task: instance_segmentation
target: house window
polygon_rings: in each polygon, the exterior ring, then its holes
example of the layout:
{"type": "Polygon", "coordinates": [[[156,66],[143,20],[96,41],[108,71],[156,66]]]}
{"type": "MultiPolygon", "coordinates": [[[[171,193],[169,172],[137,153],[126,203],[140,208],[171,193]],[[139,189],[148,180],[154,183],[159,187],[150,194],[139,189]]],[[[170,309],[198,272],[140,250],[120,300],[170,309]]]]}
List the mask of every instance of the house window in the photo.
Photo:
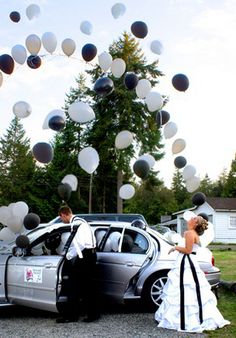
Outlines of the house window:
{"type": "Polygon", "coordinates": [[[234,229],[236,229],[236,217],[234,216],[230,216],[229,228],[234,229]]]}

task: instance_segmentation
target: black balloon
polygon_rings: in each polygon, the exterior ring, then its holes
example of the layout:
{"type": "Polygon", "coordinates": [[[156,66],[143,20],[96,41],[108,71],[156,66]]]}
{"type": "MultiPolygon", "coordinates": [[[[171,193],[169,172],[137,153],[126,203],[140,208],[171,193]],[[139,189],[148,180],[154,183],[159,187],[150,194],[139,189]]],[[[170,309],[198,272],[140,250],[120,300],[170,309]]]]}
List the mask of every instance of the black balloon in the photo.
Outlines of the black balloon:
{"type": "Polygon", "coordinates": [[[101,77],[96,80],[94,87],[95,92],[100,95],[105,95],[103,96],[110,94],[114,89],[114,84],[112,80],[108,77],[101,77]]]}
{"type": "Polygon", "coordinates": [[[200,216],[206,220],[207,222],[209,220],[208,215],[205,213],[199,213],[198,216],[200,216]]]}
{"type": "Polygon", "coordinates": [[[54,154],[52,146],[49,144],[44,142],[40,142],[34,145],[32,150],[33,154],[37,161],[41,162],[42,163],[48,163],[52,161],[54,154]]]}
{"type": "Polygon", "coordinates": [[[138,79],[137,75],[135,73],[131,72],[127,72],[124,77],[124,81],[126,88],[130,90],[134,89],[137,85],[139,80],[138,79]]]}
{"type": "Polygon", "coordinates": [[[167,123],[168,122],[170,118],[170,114],[166,111],[162,110],[158,112],[157,112],[156,116],[156,120],[158,127],[163,125],[167,123]]]}
{"type": "Polygon", "coordinates": [[[174,165],[179,169],[183,168],[183,166],[184,168],[187,162],[186,158],[182,156],[177,156],[174,161],[174,165]]]}
{"type": "Polygon", "coordinates": [[[179,91],[186,91],[188,89],[189,85],[189,81],[186,75],[182,74],[176,74],[172,79],[172,84],[176,90],[177,89],[179,91]]]}
{"type": "Polygon", "coordinates": [[[147,23],[145,23],[141,21],[138,21],[134,22],[131,26],[131,31],[133,34],[135,36],[139,38],[145,38],[148,32],[148,28],[146,24],[147,23]]]}
{"type": "Polygon", "coordinates": [[[203,204],[205,202],[206,198],[205,194],[201,192],[199,192],[195,193],[192,197],[192,203],[197,206],[199,206],[203,204]]]}
{"type": "Polygon", "coordinates": [[[36,55],[31,55],[29,56],[28,56],[27,60],[27,64],[30,68],[35,69],[39,68],[41,65],[41,60],[40,56],[36,55]]]}
{"type": "Polygon", "coordinates": [[[82,56],[84,60],[88,62],[89,61],[93,60],[94,58],[97,54],[97,47],[95,45],[91,44],[87,44],[83,46],[82,51],[82,56]]]}
{"type": "Polygon", "coordinates": [[[24,218],[23,222],[24,226],[27,230],[31,230],[36,228],[40,223],[40,218],[37,214],[33,213],[28,213],[30,214],[27,214],[24,218]]]}
{"type": "Polygon", "coordinates": [[[144,179],[148,176],[150,169],[150,167],[147,161],[143,160],[140,159],[135,162],[133,166],[133,170],[136,175],[141,178],[144,179]]]}
{"type": "Polygon", "coordinates": [[[48,126],[53,130],[57,131],[61,131],[65,126],[65,121],[62,116],[58,116],[56,115],[54,116],[49,119],[48,126]]]}
{"type": "Polygon", "coordinates": [[[16,239],[15,244],[16,242],[16,246],[22,249],[28,248],[27,247],[29,244],[29,238],[25,235],[19,235],[16,239]]]}
{"type": "Polygon", "coordinates": [[[70,198],[72,189],[70,185],[67,183],[60,183],[58,187],[58,192],[59,196],[63,199],[61,200],[68,201],[70,198]]]}
{"type": "Polygon", "coordinates": [[[0,68],[3,72],[7,74],[11,74],[13,72],[14,68],[14,62],[13,58],[9,55],[8,54],[4,54],[0,56],[0,68]]]}
{"type": "Polygon", "coordinates": [[[16,11],[12,11],[14,12],[11,12],[9,16],[12,21],[17,23],[18,21],[19,23],[21,16],[20,18],[20,13],[16,11]]]}

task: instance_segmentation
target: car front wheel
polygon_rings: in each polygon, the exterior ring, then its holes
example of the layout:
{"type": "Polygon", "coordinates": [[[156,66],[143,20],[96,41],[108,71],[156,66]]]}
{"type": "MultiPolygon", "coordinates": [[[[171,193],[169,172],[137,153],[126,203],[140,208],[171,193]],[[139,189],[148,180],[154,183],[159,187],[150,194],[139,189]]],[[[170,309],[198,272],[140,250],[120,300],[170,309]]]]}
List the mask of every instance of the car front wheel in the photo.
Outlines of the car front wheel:
{"type": "Polygon", "coordinates": [[[143,302],[146,308],[151,311],[156,311],[157,309],[160,305],[162,301],[161,297],[164,285],[166,284],[168,278],[167,275],[168,271],[163,271],[150,277],[145,283],[143,292],[142,297],[143,302]]]}

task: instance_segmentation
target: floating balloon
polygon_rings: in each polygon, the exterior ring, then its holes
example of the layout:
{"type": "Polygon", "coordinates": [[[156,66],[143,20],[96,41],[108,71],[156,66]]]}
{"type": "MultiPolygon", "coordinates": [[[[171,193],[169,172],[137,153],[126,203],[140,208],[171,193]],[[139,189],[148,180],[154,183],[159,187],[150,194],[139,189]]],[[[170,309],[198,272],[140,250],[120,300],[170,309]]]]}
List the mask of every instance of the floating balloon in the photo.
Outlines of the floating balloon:
{"type": "Polygon", "coordinates": [[[7,227],[5,227],[1,229],[0,232],[0,240],[2,240],[8,242],[14,241],[16,239],[16,235],[7,227]]]}
{"type": "Polygon", "coordinates": [[[152,52],[158,55],[161,55],[163,51],[163,46],[160,41],[156,40],[155,40],[151,42],[150,48],[152,52]]]}
{"type": "Polygon", "coordinates": [[[125,85],[127,89],[131,90],[135,88],[137,86],[138,82],[138,78],[136,74],[132,72],[128,72],[125,74],[124,81],[125,85]]]}
{"type": "Polygon", "coordinates": [[[170,118],[170,114],[166,111],[163,110],[159,111],[158,111],[156,115],[156,119],[157,125],[158,127],[163,125],[167,123],[168,122],[170,118]]]}
{"type": "Polygon", "coordinates": [[[78,184],[78,180],[76,176],[72,174],[69,174],[67,175],[63,178],[61,182],[63,183],[67,183],[71,186],[72,190],[72,191],[76,191],[77,189],[78,184]]]}
{"type": "Polygon", "coordinates": [[[29,20],[31,20],[38,17],[40,14],[40,8],[39,6],[35,4],[33,4],[29,5],[26,9],[26,16],[27,16],[29,20]]]}
{"type": "Polygon", "coordinates": [[[54,109],[56,110],[52,110],[46,117],[43,124],[42,128],[44,129],[48,129],[49,127],[49,120],[54,116],[61,116],[65,122],[66,118],[66,115],[64,111],[59,109],[54,109]]]}
{"type": "Polygon", "coordinates": [[[56,49],[57,45],[57,39],[54,33],[50,32],[45,32],[42,36],[42,43],[45,50],[52,54],[56,49]]]}
{"type": "Polygon", "coordinates": [[[177,156],[174,161],[174,165],[179,169],[183,168],[183,166],[184,168],[187,162],[186,158],[182,156],[177,156]]]}
{"type": "Polygon", "coordinates": [[[117,3],[113,5],[111,9],[112,16],[116,19],[123,15],[124,15],[124,14],[126,10],[126,8],[124,4],[122,3],[117,3]]]}
{"type": "Polygon", "coordinates": [[[167,139],[171,138],[176,134],[178,129],[176,124],[173,122],[168,122],[164,127],[164,137],[167,139]]]}
{"type": "Polygon", "coordinates": [[[99,156],[97,152],[94,148],[90,147],[86,147],[79,152],[78,158],[78,162],[81,168],[87,172],[87,173],[92,174],[97,168],[99,164],[99,156]]]}
{"type": "Polygon", "coordinates": [[[13,72],[14,68],[14,61],[12,57],[10,55],[6,54],[2,54],[0,57],[0,69],[5,73],[10,75],[13,72]]]}
{"type": "Polygon", "coordinates": [[[113,60],[111,66],[111,71],[114,77],[119,78],[124,74],[126,68],[126,64],[124,60],[120,58],[117,58],[113,60]]]}
{"type": "Polygon", "coordinates": [[[6,206],[1,206],[0,209],[0,223],[4,224],[2,225],[7,225],[7,222],[9,218],[11,215],[10,209],[6,206]]]}
{"type": "Polygon", "coordinates": [[[186,187],[187,191],[191,193],[195,191],[199,188],[201,182],[199,177],[195,176],[190,177],[187,181],[186,179],[186,187]]]}
{"type": "Polygon", "coordinates": [[[150,91],[146,96],[145,101],[147,105],[149,111],[152,112],[153,112],[160,109],[163,105],[163,100],[162,96],[158,92],[150,91]]]}
{"type": "Polygon", "coordinates": [[[129,131],[125,130],[118,133],[115,139],[115,147],[118,149],[124,149],[128,147],[128,146],[132,144],[133,140],[133,134],[129,131]]]}
{"type": "Polygon", "coordinates": [[[62,116],[60,116],[54,115],[56,116],[52,116],[49,120],[48,124],[50,129],[54,130],[55,131],[62,131],[60,130],[64,129],[65,125],[65,121],[62,116]]]}
{"type": "Polygon", "coordinates": [[[36,144],[33,147],[32,151],[34,156],[36,160],[42,163],[48,163],[52,161],[54,154],[53,149],[51,145],[45,142],[40,142],[36,144]]]}
{"type": "Polygon", "coordinates": [[[104,72],[105,72],[111,67],[112,61],[112,56],[108,53],[105,51],[101,53],[98,57],[98,61],[99,65],[104,72]]]}
{"type": "Polygon", "coordinates": [[[206,198],[205,194],[201,192],[199,192],[195,193],[192,197],[192,203],[197,206],[199,206],[203,204],[206,200],[206,198]]]}
{"type": "Polygon", "coordinates": [[[61,46],[62,50],[66,56],[67,54],[68,58],[70,56],[73,54],[76,48],[76,44],[75,44],[74,40],[70,39],[71,38],[67,38],[63,40],[61,46]]]}
{"type": "Polygon", "coordinates": [[[80,101],[76,101],[71,104],[68,109],[68,113],[71,119],[76,122],[82,123],[86,123],[94,119],[95,118],[95,114],[93,110],[87,103],[80,101]]]}
{"type": "Polygon", "coordinates": [[[37,214],[33,213],[30,213],[28,214],[24,217],[23,224],[26,229],[29,230],[35,229],[40,223],[40,218],[37,214]]]}
{"type": "Polygon", "coordinates": [[[14,11],[12,12],[11,12],[9,16],[12,21],[16,23],[19,22],[21,17],[19,12],[15,11],[14,11]]]}
{"type": "Polygon", "coordinates": [[[27,52],[24,46],[20,45],[16,45],[12,48],[11,53],[13,58],[17,63],[21,64],[21,65],[25,63],[27,56],[27,52]]]}
{"type": "Polygon", "coordinates": [[[188,221],[192,218],[196,217],[196,214],[193,212],[188,210],[184,212],[183,217],[186,221],[188,221]]]}
{"type": "Polygon", "coordinates": [[[25,42],[26,46],[26,47],[30,53],[30,54],[35,55],[37,55],[41,47],[41,40],[36,34],[32,34],[27,37],[25,42]]]}
{"type": "Polygon", "coordinates": [[[68,183],[60,183],[58,186],[58,192],[59,196],[63,199],[61,200],[68,201],[70,199],[71,195],[72,188],[71,187],[68,183]]]}
{"type": "Polygon", "coordinates": [[[176,90],[181,91],[186,91],[188,89],[189,85],[189,81],[186,75],[182,74],[176,74],[172,79],[172,84],[176,90]]]}
{"type": "Polygon", "coordinates": [[[31,106],[26,102],[24,101],[19,101],[15,103],[13,107],[13,113],[19,118],[25,118],[29,116],[31,114],[32,110],[31,106]]]}
{"type": "Polygon", "coordinates": [[[17,217],[22,219],[23,221],[23,219],[27,214],[29,210],[29,208],[27,204],[23,201],[19,201],[15,203],[12,203],[11,206],[11,212],[13,216],[17,216],[17,217]]]}
{"type": "Polygon", "coordinates": [[[23,249],[27,248],[30,242],[28,237],[25,235],[19,235],[16,239],[15,244],[16,242],[16,246],[22,249],[23,249]]]}
{"type": "Polygon", "coordinates": [[[41,65],[41,58],[37,55],[32,55],[28,56],[27,60],[27,64],[30,68],[35,69],[39,68],[41,65]]]}
{"type": "Polygon", "coordinates": [[[148,163],[150,168],[153,168],[155,164],[155,159],[152,155],[148,154],[144,154],[142,155],[137,159],[140,160],[144,160],[148,163]]]}
{"type": "Polygon", "coordinates": [[[136,36],[138,38],[145,38],[148,33],[148,28],[146,24],[147,23],[145,23],[141,21],[138,21],[134,22],[131,26],[131,31],[135,37],[136,36]]]}
{"type": "Polygon", "coordinates": [[[111,93],[114,89],[114,84],[112,80],[108,77],[102,77],[98,79],[97,79],[94,86],[94,89],[97,94],[105,96],[111,93]]]}
{"type": "Polygon", "coordinates": [[[147,178],[148,175],[150,170],[150,167],[147,161],[145,160],[136,160],[133,166],[133,170],[135,174],[139,177],[143,179],[147,178]]]}
{"type": "Polygon", "coordinates": [[[92,24],[88,21],[83,21],[82,23],[81,21],[80,28],[81,32],[87,35],[90,35],[92,32],[92,24]]]}
{"type": "Polygon", "coordinates": [[[137,85],[135,89],[136,91],[136,93],[139,98],[143,98],[150,92],[151,88],[151,84],[149,80],[145,79],[140,79],[142,80],[139,80],[137,85]]]}
{"type": "Polygon", "coordinates": [[[97,47],[94,45],[90,43],[89,43],[85,45],[84,45],[81,52],[82,54],[83,59],[87,62],[88,62],[94,59],[94,58],[97,54],[97,47]]]}
{"type": "Polygon", "coordinates": [[[184,139],[178,138],[180,139],[177,139],[173,142],[172,147],[172,153],[175,154],[176,154],[184,150],[186,146],[186,143],[184,139]]]}
{"type": "Polygon", "coordinates": [[[3,76],[1,72],[0,73],[0,88],[2,86],[3,80],[3,76]]]}
{"type": "Polygon", "coordinates": [[[120,198],[125,199],[129,199],[133,197],[135,193],[135,188],[130,184],[125,184],[124,186],[123,184],[119,190],[119,194],[120,198]]]}
{"type": "Polygon", "coordinates": [[[194,166],[190,165],[188,165],[184,168],[183,173],[183,179],[186,181],[192,177],[196,174],[196,170],[194,166]]]}

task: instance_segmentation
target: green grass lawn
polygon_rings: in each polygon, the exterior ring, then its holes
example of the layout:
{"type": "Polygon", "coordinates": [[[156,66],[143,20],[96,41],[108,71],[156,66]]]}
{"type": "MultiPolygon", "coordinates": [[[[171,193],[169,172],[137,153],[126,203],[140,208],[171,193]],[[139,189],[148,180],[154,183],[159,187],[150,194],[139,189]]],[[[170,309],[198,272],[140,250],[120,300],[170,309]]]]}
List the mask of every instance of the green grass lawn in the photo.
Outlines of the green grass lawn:
{"type": "MultiPolygon", "coordinates": [[[[214,331],[208,331],[206,335],[210,338],[235,338],[236,336],[236,294],[232,292],[226,290],[221,287],[219,290],[218,308],[224,317],[226,319],[230,321],[231,325],[225,327],[214,331]]],[[[236,251],[219,250],[212,251],[215,258],[215,265],[220,268],[221,272],[221,280],[228,281],[236,281],[236,251]]]]}

